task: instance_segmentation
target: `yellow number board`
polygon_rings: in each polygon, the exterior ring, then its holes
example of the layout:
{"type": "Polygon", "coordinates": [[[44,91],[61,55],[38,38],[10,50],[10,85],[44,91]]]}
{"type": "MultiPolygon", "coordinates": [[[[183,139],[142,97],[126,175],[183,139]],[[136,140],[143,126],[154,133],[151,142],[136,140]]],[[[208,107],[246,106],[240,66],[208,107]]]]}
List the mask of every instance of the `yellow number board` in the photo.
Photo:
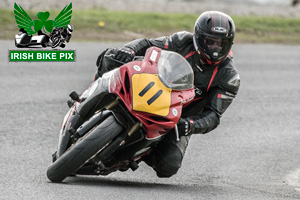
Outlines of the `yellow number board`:
{"type": "Polygon", "coordinates": [[[171,105],[171,94],[172,90],[164,85],[160,80],[157,74],[149,74],[144,73],[140,74],[134,74],[132,77],[132,92],[133,110],[145,112],[153,114],[162,116],[166,116],[169,114],[169,110],[171,105]]]}

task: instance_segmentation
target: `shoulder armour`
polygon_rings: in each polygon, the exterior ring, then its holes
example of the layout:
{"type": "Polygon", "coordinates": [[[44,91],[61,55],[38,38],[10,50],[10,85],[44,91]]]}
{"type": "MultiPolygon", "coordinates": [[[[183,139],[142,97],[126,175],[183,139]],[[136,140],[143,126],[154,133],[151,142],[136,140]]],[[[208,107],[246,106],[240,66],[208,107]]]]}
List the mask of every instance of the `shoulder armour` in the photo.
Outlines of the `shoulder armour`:
{"type": "Polygon", "coordinates": [[[173,34],[170,38],[170,39],[174,45],[175,46],[178,48],[180,48],[184,46],[186,44],[192,42],[193,34],[189,32],[183,31],[182,32],[178,32],[173,34]]]}
{"type": "Polygon", "coordinates": [[[164,36],[162,37],[151,39],[150,40],[153,46],[155,46],[163,49],[165,49],[163,48],[168,49],[168,43],[169,37],[164,36]]]}
{"type": "Polygon", "coordinates": [[[237,71],[234,67],[232,63],[233,62],[229,62],[225,67],[221,68],[222,74],[221,72],[222,79],[220,83],[220,87],[233,94],[234,95],[236,95],[238,92],[240,84],[240,77],[237,71]]]}
{"type": "Polygon", "coordinates": [[[166,36],[153,39],[150,39],[152,45],[156,46],[160,48],[167,49],[175,51],[182,48],[184,45],[192,41],[193,34],[185,31],[181,31],[183,32],[177,32],[170,36],[166,36]]]}

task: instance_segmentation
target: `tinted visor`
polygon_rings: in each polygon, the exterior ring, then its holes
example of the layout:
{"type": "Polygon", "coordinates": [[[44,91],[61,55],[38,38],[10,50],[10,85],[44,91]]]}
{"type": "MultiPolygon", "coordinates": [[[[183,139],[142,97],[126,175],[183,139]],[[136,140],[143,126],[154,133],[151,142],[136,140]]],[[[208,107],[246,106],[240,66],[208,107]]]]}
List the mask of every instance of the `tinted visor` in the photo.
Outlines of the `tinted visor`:
{"type": "Polygon", "coordinates": [[[229,52],[232,46],[233,38],[219,38],[205,35],[201,35],[197,40],[199,47],[201,50],[209,60],[213,62],[217,62],[221,60],[228,55],[229,52]]]}

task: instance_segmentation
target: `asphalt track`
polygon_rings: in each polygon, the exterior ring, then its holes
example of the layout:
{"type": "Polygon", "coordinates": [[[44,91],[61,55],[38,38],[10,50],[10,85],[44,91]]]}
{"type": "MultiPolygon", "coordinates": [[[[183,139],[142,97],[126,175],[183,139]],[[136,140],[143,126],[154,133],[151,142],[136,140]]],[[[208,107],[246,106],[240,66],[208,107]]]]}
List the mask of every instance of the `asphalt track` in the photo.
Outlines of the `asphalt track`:
{"type": "Polygon", "coordinates": [[[300,142],[300,103],[300,66],[299,62],[300,54],[300,46],[268,45],[236,44],[233,49],[236,65],[241,77],[241,86],[238,96],[222,118],[220,127],[206,135],[194,135],[189,146],[181,169],[174,177],[167,179],[157,178],[153,170],[144,164],[135,172],[117,172],[105,177],[87,177],[81,176],[69,178],[62,184],[51,183],[46,176],[46,170],[51,161],[51,154],[55,151],[58,140],[58,132],[64,115],[68,109],[66,101],[70,91],[75,90],[81,92],[92,82],[95,69],[95,59],[100,52],[109,46],[118,46],[122,44],[94,43],[81,43],[71,42],[66,49],[77,49],[77,63],[8,63],[8,49],[15,49],[13,41],[0,41],[0,144],[0,199],[159,199],[250,199],[300,199],[300,150],[299,146],[300,142]]]}

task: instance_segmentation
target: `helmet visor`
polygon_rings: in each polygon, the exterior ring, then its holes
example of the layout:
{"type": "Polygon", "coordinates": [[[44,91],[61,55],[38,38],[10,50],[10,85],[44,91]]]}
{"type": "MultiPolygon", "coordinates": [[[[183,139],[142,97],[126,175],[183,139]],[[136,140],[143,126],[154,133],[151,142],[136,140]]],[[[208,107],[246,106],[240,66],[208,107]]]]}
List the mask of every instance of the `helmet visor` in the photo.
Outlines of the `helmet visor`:
{"type": "Polygon", "coordinates": [[[206,35],[201,35],[198,39],[197,41],[201,50],[209,60],[213,62],[217,62],[221,60],[228,55],[229,52],[232,46],[233,38],[219,38],[206,35]]]}

